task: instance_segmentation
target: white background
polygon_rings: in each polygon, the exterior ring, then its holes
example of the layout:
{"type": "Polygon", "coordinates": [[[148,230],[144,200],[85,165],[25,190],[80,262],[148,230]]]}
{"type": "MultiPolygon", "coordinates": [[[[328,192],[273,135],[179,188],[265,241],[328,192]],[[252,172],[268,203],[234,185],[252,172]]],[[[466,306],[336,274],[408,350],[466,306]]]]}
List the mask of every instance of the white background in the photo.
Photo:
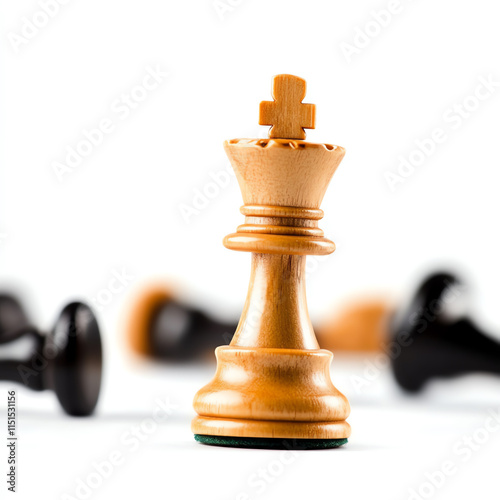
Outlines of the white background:
{"type": "MultiPolygon", "coordinates": [[[[271,76],[288,72],[308,80],[307,101],[317,104],[317,130],[307,132],[309,141],[339,144],[348,151],[325,196],[323,228],[338,250],[310,273],[308,287],[309,309],[317,322],[355,295],[384,293],[396,300],[429,269],[442,265],[463,271],[469,281],[474,314],[487,329],[500,332],[498,284],[500,151],[499,146],[500,86],[459,122],[453,107],[465,103],[474,108],[473,96],[482,78],[500,83],[498,9],[494,1],[402,1],[384,27],[373,20],[394,4],[388,1],[221,1],[216,8],[211,0],[167,1],[70,0],[25,43],[18,43],[24,26],[42,10],[36,1],[3,2],[0,10],[2,77],[1,83],[0,274],[2,288],[20,290],[36,323],[48,330],[62,304],[73,297],[89,301],[97,308],[105,339],[107,378],[98,420],[74,421],[61,418],[52,396],[21,393],[25,411],[20,494],[52,499],[73,491],[75,478],[90,472],[90,461],[104,459],[122,430],[131,427],[127,417],[146,418],[160,391],[178,401],[184,416],[162,430],[107,483],[92,493],[93,498],[115,493],[164,497],[177,488],[176,497],[236,498],[252,471],[274,459],[268,453],[209,449],[192,444],[189,427],[191,394],[207,379],[208,373],[156,371],[134,364],[123,341],[128,306],[143,283],[162,280],[215,315],[230,319],[239,316],[248,283],[250,256],[224,249],[220,240],[242,223],[240,191],[234,178],[187,222],[180,210],[211,182],[210,175],[228,168],[221,143],[229,138],[264,136],[267,130],[257,126],[259,101],[270,98],[271,76]],[[106,117],[115,126],[81,163],[59,180],[53,167],[106,117]],[[427,140],[440,127],[447,138],[392,191],[385,177],[417,148],[415,141],[427,140]],[[170,74],[127,115],[117,112],[116,103],[143,81],[149,66],[170,74]],[[105,305],[98,303],[115,271],[133,276],[105,305]],[[347,58],[342,46],[359,42],[355,53],[347,58]],[[371,32],[360,49],[362,30],[371,32]]],[[[350,459],[347,451],[304,454],[261,495],[250,489],[251,498],[302,497],[310,491],[325,496],[402,498],[449,454],[453,442],[483,420],[483,406],[435,414],[399,401],[375,412],[377,399],[353,395],[338,383],[353,403],[351,451],[359,453],[350,459]],[[423,420],[421,431],[430,441],[409,436],[423,420]],[[445,429],[445,437],[432,449],[433,438],[445,429]]],[[[477,483],[488,484],[488,451],[483,452],[434,496],[456,498],[477,483]]],[[[457,385],[457,406],[465,408],[470,393],[457,385]]],[[[481,405],[498,406],[498,384],[481,405]]],[[[339,377],[348,377],[350,366],[340,364],[339,377]]]]}

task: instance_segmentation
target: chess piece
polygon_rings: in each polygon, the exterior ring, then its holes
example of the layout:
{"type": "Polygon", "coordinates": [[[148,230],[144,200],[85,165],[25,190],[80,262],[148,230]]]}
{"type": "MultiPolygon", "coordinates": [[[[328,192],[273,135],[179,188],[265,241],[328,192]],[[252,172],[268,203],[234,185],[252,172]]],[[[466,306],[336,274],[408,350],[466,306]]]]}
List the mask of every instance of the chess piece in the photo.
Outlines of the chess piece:
{"type": "Polygon", "coordinates": [[[332,358],[331,352],[319,348],[308,314],[305,292],[305,255],[327,255],[335,250],[334,243],[325,238],[317,223],[323,215],[320,205],[329,182],[345,153],[343,148],[333,145],[304,142],[304,128],[314,128],[314,107],[300,103],[305,96],[306,82],[292,75],[279,75],[274,78],[273,92],[274,102],[261,104],[260,124],[272,125],[268,139],[233,139],[224,143],[225,150],[235,171],[244,201],[241,211],[246,217],[245,223],[224,239],[224,246],[233,250],[252,252],[251,278],[247,298],[240,321],[230,345],[218,347],[216,353],[218,366],[213,380],[200,390],[194,398],[194,408],[198,414],[191,423],[196,440],[204,443],[224,446],[280,448],[284,447],[317,448],[337,447],[347,442],[351,429],[346,420],[350,410],[348,401],[332,384],[329,368],[332,358]]]}
{"type": "Polygon", "coordinates": [[[0,298],[0,380],[8,380],[21,383],[30,389],[37,391],[49,389],[54,391],[62,407],[68,414],[76,416],[85,416],[92,413],[97,403],[100,389],[102,364],[101,338],[96,320],[91,310],[83,303],[75,302],[68,304],[60,314],[51,333],[45,336],[32,326],[18,301],[10,295],[2,294],[0,298]]]}
{"type": "Polygon", "coordinates": [[[343,307],[331,318],[321,323],[317,330],[317,337],[319,344],[322,348],[334,351],[367,352],[380,351],[387,343],[389,320],[393,312],[393,307],[390,301],[381,297],[360,299],[343,307]]]}
{"type": "Polygon", "coordinates": [[[227,344],[231,341],[236,325],[222,322],[210,317],[201,310],[188,306],[176,299],[171,291],[164,287],[153,286],[141,292],[130,311],[127,327],[129,342],[133,350],[143,355],[157,359],[173,362],[183,362],[203,359],[213,356],[213,351],[218,345],[227,344]]]}
{"type": "Polygon", "coordinates": [[[410,392],[418,392],[430,379],[463,375],[473,372],[500,374],[500,343],[491,336],[484,333],[475,325],[473,321],[465,316],[455,319],[449,313],[450,307],[456,306],[460,291],[460,280],[454,275],[447,273],[436,273],[427,278],[420,286],[407,307],[401,309],[391,322],[391,333],[393,341],[401,346],[399,355],[391,357],[394,376],[401,387],[410,392]]]}

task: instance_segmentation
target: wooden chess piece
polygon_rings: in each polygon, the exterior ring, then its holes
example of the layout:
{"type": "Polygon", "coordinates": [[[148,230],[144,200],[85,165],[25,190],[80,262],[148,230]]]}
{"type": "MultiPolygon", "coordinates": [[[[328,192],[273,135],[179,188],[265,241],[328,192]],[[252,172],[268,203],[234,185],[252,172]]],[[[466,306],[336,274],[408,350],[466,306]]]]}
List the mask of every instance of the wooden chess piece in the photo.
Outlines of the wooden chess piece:
{"type": "Polygon", "coordinates": [[[397,355],[391,356],[393,371],[396,380],[401,387],[410,392],[418,392],[429,381],[435,378],[459,376],[474,372],[490,373],[500,375],[500,343],[491,336],[481,331],[472,320],[464,316],[457,320],[447,312],[460,295],[460,280],[451,273],[437,273],[428,277],[420,286],[407,307],[402,308],[391,321],[391,335],[393,341],[401,346],[397,355]]]}
{"type": "Polygon", "coordinates": [[[163,286],[153,286],[142,291],[129,310],[128,319],[126,323],[129,342],[133,350],[143,355],[159,360],[174,362],[182,362],[198,360],[212,356],[215,347],[230,342],[237,325],[216,320],[200,310],[187,305],[176,299],[173,293],[163,286]]]}
{"type": "Polygon", "coordinates": [[[18,382],[35,391],[53,390],[66,413],[75,416],[86,416],[92,413],[97,403],[100,390],[102,366],[102,351],[100,334],[96,319],[88,306],[79,302],[70,303],[61,312],[51,333],[47,335],[42,334],[32,326],[17,299],[3,293],[0,297],[0,380],[8,380],[18,382]]]}
{"type": "Polygon", "coordinates": [[[194,398],[194,408],[198,414],[191,423],[195,438],[202,443],[226,446],[280,448],[284,447],[317,448],[337,447],[347,442],[351,429],[346,420],[350,410],[348,401],[332,384],[329,367],[332,359],[332,353],[319,348],[308,314],[305,291],[305,255],[323,255],[332,253],[336,246],[324,236],[317,223],[323,215],[320,205],[330,180],[346,151],[339,146],[304,142],[304,128],[314,128],[314,107],[301,103],[306,91],[306,81],[292,75],[277,75],[273,82],[274,102],[261,104],[259,123],[272,125],[268,139],[233,139],[224,143],[225,150],[236,173],[244,203],[241,211],[246,217],[245,224],[238,227],[237,232],[225,237],[224,244],[228,249],[252,252],[251,278],[247,298],[239,324],[230,345],[216,348],[218,366],[213,380],[200,390],[194,398]]]}
{"type": "Polygon", "coordinates": [[[388,337],[388,329],[389,321],[393,313],[393,307],[389,300],[385,300],[382,296],[378,298],[371,298],[359,299],[342,307],[330,318],[319,325],[317,329],[317,337],[319,344],[322,348],[334,351],[365,352],[378,352],[386,345],[388,337]]]}

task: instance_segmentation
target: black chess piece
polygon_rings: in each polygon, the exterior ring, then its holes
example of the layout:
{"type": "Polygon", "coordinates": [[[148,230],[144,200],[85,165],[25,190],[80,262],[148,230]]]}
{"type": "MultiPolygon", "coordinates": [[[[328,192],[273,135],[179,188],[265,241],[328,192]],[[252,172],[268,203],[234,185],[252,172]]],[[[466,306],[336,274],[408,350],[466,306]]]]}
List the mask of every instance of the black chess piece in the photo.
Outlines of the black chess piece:
{"type": "Polygon", "coordinates": [[[402,308],[391,321],[391,338],[401,346],[399,354],[391,357],[394,376],[401,387],[410,392],[418,392],[429,380],[440,377],[452,377],[477,372],[500,374],[500,343],[481,331],[470,318],[463,316],[458,319],[452,319],[448,313],[453,304],[461,295],[462,282],[452,273],[436,273],[424,280],[406,308],[402,308]]]}
{"type": "Polygon", "coordinates": [[[174,361],[186,361],[198,359],[212,355],[213,348],[230,342],[237,325],[219,321],[202,311],[172,299],[166,302],[155,311],[151,318],[150,343],[153,355],[157,358],[174,361]]]}
{"type": "Polygon", "coordinates": [[[236,329],[236,323],[226,323],[211,317],[201,310],[187,305],[175,298],[173,294],[165,288],[150,287],[141,293],[131,309],[129,318],[127,322],[129,342],[134,350],[149,357],[170,362],[187,362],[211,358],[215,347],[225,344],[229,344],[236,329]]]}
{"type": "Polygon", "coordinates": [[[49,389],[54,391],[62,407],[68,414],[76,416],[85,416],[92,413],[97,403],[100,391],[102,367],[102,349],[99,329],[95,316],[88,306],[77,301],[66,305],[60,314],[51,333],[45,335],[31,325],[22,307],[16,298],[7,294],[0,294],[0,380],[8,380],[18,382],[35,391],[40,391],[49,389]]]}

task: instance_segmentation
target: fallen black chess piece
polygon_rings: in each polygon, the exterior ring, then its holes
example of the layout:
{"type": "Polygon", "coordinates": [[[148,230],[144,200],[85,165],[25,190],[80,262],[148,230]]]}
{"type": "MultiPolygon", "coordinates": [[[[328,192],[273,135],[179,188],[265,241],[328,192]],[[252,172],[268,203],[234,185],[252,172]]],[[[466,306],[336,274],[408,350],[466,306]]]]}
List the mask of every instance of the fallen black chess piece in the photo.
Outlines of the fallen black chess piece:
{"type": "Polygon", "coordinates": [[[213,350],[218,346],[230,343],[237,325],[232,323],[225,323],[210,317],[202,311],[187,305],[174,298],[167,288],[161,288],[152,287],[143,292],[133,307],[127,324],[129,340],[134,350],[149,357],[172,362],[182,362],[198,360],[209,357],[213,357],[213,350]]]}
{"type": "Polygon", "coordinates": [[[390,327],[392,340],[401,346],[397,355],[391,357],[394,376],[401,387],[408,391],[415,392],[421,390],[429,380],[441,377],[452,377],[477,372],[500,374],[500,343],[481,331],[470,318],[464,316],[455,319],[449,315],[450,307],[454,309],[461,294],[462,283],[455,275],[447,273],[436,273],[425,279],[411,299],[408,306],[403,308],[395,314],[390,327]]]}
{"type": "Polygon", "coordinates": [[[52,331],[47,335],[40,333],[38,329],[32,326],[17,299],[7,294],[0,294],[0,380],[8,380],[18,382],[35,391],[53,390],[63,408],[68,414],[76,416],[85,416],[92,413],[97,403],[100,391],[102,367],[102,353],[101,338],[96,318],[89,307],[79,302],[70,303],[61,312],[52,331]]]}

